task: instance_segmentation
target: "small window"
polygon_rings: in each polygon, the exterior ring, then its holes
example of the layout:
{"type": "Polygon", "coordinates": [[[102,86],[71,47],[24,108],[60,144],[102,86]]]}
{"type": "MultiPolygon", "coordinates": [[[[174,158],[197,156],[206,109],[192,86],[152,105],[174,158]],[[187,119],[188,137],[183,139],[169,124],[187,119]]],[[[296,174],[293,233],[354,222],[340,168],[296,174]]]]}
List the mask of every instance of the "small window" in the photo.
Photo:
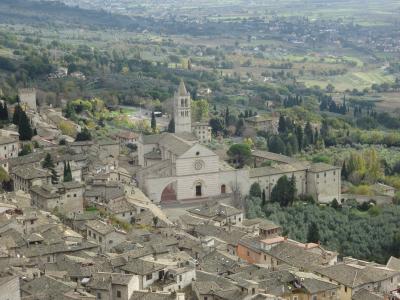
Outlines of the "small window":
{"type": "Polygon", "coordinates": [[[247,252],[247,256],[250,256],[250,252],[248,250],[247,252]]]}
{"type": "Polygon", "coordinates": [[[102,238],[103,237],[99,236],[99,242],[102,242],[102,238]]]}
{"type": "Polygon", "coordinates": [[[152,279],[152,274],[148,274],[147,273],[146,278],[147,281],[152,279]]]}
{"type": "Polygon", "coordinates": [[[199,156],[200,154],[200,152],[198,150],[196,153],[196,156],[199,156]]]}
{"type": "Polygon", "coordinates": [[[76,192],[73,196],[73,197],[77,197],[77,196],[76,192]]]}
{"type": "Polygon", "coordinates": [[[117,298],[121,298],[121,291],[118,290],[117,293],[117,298]]]}
{"type": "Polygon", "coordinates": [[[182,279],[182,275],[179,275],[179,280],[181,283],[182,279]]]}
{"type": "Polygon", "coordinates": [[[345,293],[347,293],[347,286],[345,286],[345,293]]]}
{"type": "Polygon", "coordinates": [[[101,294],[100,292],[97,292],[97,299],[102,299],[101,294]]]}

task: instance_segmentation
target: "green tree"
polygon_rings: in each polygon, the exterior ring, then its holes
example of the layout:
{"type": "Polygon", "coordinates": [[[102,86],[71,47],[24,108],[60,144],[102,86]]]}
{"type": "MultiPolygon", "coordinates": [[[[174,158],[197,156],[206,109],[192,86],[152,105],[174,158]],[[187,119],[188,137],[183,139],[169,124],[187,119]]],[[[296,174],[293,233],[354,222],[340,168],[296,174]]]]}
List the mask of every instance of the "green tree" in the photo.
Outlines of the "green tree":
{"type": "Polygon", "coordinates": [[[4,102],[3,111],[1,117],[1,119],[8,122],[9,120],[8,107],[6,102],[4,102]]]}
{"type": "Polygon", "coordinates": [[[235,144],[231,146],[227,152],[228,156],[233,160],[238,167],[242,167],[247,163],[248,163],[251,157],[251,150],[249,144],[245,144],[241,143],[243,144],[235,144]]]}
{"type": "Polygon", "coordinates": [[[67,164],[64,160],[64,172],[63,181],[66,182],[71,182],[73,180],[72,176],[72,172],[69,161],[67,164]]]}
{"type": "Polygon", "coordinates": [[[261,199],[262,197],[262,202],[261,206],[264,207],[266,203],[266,196],[265,189],[263,189],[262,191],[262,195],[261,199]]]}
{"type": "Polygon", "coordinates": [[[31,139],[33,136],[33,131],[31,126],[30,121],[26,114],[22,109],[19,114],[19,121],[18,125],[19,139],[23,141],[31,140],[31,139]]]}
{"type": "Polygon", "coordinates": [[[268,142],[268,147],[269,151],[274,152],[272,153],[285,154],[286,152],[286,148],[285,144],[279,135],[275,135],[271,137],[268,142]]]}
{"type": "Polygon", "coordinates": [[[308,229],[307,238],[307,242],[310,243],[317,243],[320,241],[320,237],[318,225],[314,222],[312,222],[309,227],[308,229]]]}
{"type": "Polygon", "coordinates": [[[154,132],[156,132],[157,125],[156,120],[155,114],[156,113],[152,112],[151,117],[151,128],[154,134],[154,132]]]}
{"type": "Polygon", "coordinates": [[[33,149],[32,144],[30,143],[24,143],[22,147],[22,148],[18,154],[18,156],[22,156],[27,155],[31,153],[32,153],[33,149]]]}
{"type": "Polygon", "coordinates": [[[294,177],[289,180],[285,174],[284,176],[280,177],[277,182],[275,186],[272,188],[271,195],[271,201],[279,203],[282,207],[286,207],[292,205],[295,199],[296,190],[295,185],[295,181],[294,177]]]}
{"type": "Polygon", "coordinates": [[[258,182],[254,182],[251,186],[250,188],[249,195],[252,197],[256,197],[261,198],[262,195],[261,188],[258,182]]]}
{"type": "Polygon", "coordinates": [[[19,104],[15,106],[12,120],[12,123],[18,126],[20,121],[20,116],[22,109],[20,105],[19,104]]]}
{"type": "Polygon", "coordinates": [[[296,135],[298,143],[298,149],[300,152],[303,148],[304,140],[304,134],[302,126],[298,125],[296,127],[296,135]]]}
{"type": "Polygon", "coordinates": [[[47,153],[43,162],[42,163],[42,167],[46,169],[50,169],[55,167],[53,166],[55,166],[52,158],[50,153],[47,153]]]}
{"type": "Polygon", "coordinates": [[[154,216],[152,220],[153,222],[153,226],[156,227],[157,227],[158,221],[159,223],[159,218],[156,216],[154,216]]]}
{"type": "Polygon", "coordinates": [[[76,137],[76,141],[88,141],[92,139],[91,133],[89,131],[85,126],[82,131],[78,133],[76,137]]]}
{"type": "Polygon", "coordinates": [[[203,121],[207,119],[209,114],[209,105],[208,101],[203,99],[204,100],[200,100],[192,101],[191,108],[192,113],[193,121],[199,122],[203,121]]]}
{"type": "Polygon", "coordinates": [[[305,146],[312,145],[314,144],[314,131],[310,123],[311,122],[307,122],[304,131],[305,139],[305,143],[304,141],[305,146]]]}
{"type": "Polygon", "coordinates": [[[223,132],[225,128],[223,119],[222,119],[218,117],[210,119],[209,124],[212,129],[213,134],[216,135],[219,133],[223,132]]]}
{"type": "Polygon", "coordinates": [[[172,118],[169,123],[168,126],[168,127],[167,131],[171,133],[174,133],[175,131],[175,123],[174,118],[172,118]]]}
{"type": "Polygon", "coordinates": [[[278,132],[281,134],[285,134],[287,130],[287,126],[285,117],[282,115],[280,115],[278,125],[278,132]]]}

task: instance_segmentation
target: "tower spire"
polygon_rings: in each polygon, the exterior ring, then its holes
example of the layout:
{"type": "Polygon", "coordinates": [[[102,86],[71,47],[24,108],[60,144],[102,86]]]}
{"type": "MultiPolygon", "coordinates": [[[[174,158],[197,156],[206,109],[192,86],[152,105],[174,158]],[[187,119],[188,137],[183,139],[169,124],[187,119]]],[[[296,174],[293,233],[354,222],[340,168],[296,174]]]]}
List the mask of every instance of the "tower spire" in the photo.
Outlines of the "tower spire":
{"type": "Polygon", "coordinates": [[[188,93],[187,92],[184,81],[182,80],[184,79],[181,79],[180,84],[178,90],[179,97],[180,96],[187,96],[188,93]]]}

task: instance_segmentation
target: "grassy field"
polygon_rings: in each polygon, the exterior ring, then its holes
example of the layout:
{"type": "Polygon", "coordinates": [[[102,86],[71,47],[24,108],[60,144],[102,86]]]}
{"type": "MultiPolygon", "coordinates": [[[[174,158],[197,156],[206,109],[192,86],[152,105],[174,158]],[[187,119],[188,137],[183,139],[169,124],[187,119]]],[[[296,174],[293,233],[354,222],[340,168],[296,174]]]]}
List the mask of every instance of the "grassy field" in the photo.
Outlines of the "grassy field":
{"type": "Polygon", "coordinates": [[[326,87],[329,83],[335,86],[336,91],[344,91],[347,89],[351,90],[355,88],[361,90],[365,88],[370,88],[372,84],[381,84],[387,82],[394,82],[395,78],[391,75],[385,74],[383,70],[379,69],[373,69],[375,70],[364,71],[366,72],[358,71],[350,72],[346,74],[327,78],[318,80],[314,79],[298,80],[304,82],[308,87],[315,86],[326,87]]]}

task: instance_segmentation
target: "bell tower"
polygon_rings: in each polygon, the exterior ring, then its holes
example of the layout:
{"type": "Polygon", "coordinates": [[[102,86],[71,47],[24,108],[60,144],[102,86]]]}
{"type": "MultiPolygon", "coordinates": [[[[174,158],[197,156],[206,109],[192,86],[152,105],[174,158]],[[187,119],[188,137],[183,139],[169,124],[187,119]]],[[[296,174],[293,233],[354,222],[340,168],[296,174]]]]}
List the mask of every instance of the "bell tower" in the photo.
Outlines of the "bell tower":
{"type": "Polygon", "coordinates": [[[184,82],[181,80],[179,87],[177,91],[174,96],[174,115],[175,129],[175,133],[190,132],[192,131],[191,116],[191,98],[190,93],[187,92],[184,82]]]}

